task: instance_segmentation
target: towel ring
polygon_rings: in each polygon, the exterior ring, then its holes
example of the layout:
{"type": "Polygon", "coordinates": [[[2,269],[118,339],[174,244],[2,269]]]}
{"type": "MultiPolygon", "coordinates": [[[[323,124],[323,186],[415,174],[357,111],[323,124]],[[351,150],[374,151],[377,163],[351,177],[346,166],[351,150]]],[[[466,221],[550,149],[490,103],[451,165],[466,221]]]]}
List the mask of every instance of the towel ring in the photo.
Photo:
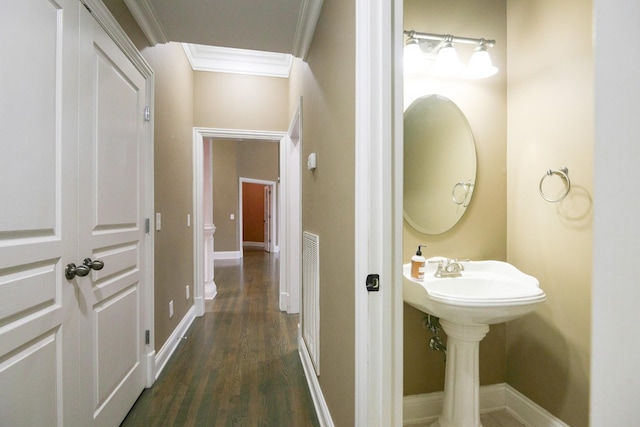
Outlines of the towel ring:
{"type": "Polygon", "coordinates": [[[568,167],[562,167],[559,169],[553,170],[549,169],[543,176],[540,181],[539,188],[540,194],[543,199],[549,202],[554,203],[559,202],[566,198],[571,188],[571,183],[568,174],[568,167]],[[557,175],[563,179],[566,183],[566,190],[561,196],[556,199],[551,199],[545,195],[542,187],[545,179],[553,175],[557,175]]]}

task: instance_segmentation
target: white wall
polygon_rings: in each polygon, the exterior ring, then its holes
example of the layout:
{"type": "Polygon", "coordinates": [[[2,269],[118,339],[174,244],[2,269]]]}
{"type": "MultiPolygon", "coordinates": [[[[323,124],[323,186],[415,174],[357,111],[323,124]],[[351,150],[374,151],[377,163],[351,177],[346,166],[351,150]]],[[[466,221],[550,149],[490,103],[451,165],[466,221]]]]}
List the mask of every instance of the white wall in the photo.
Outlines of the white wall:
{"type": "Polygon", "coordinates": [[[640,341],[639,325],[640,299],[640,200],[635,187],[640,181],[640,119],[640,80],[637,75],[640,64],[640,50],[632,43],[640,39],[640,2],[625,0],[594,0],[596,66],[596,126],[594,199],[595,203],[594,244],[591,409],[591,427],[637,425],[640,418],[640,371],[639,367],[640,341]]]}

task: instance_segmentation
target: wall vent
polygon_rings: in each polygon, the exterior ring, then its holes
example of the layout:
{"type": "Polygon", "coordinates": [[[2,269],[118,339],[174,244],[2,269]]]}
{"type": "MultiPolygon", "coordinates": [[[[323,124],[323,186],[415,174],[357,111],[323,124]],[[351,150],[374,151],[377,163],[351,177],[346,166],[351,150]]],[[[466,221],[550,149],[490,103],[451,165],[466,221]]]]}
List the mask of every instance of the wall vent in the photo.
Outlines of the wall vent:
{"type": "Polygon", "coordinates": [[[320,296],[319,289],[319,236],[306,232],[303,233],[303,253],[302,296],[303,303],[302,312],[302,336],[317,376],[320,375],[319,358],[319,342],[320,338],[319,331],[319,314],[320,316],[319,301],[320,296]]]}

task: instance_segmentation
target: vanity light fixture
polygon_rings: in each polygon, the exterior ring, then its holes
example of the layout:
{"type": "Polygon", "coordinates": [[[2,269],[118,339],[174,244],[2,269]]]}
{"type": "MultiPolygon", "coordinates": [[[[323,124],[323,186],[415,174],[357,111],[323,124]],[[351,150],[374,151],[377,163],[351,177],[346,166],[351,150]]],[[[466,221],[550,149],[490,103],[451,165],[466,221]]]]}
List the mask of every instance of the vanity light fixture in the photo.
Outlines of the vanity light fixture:
{"type": "Polygon", "coordinates": [[[413,30],[403,31],[408,36],[404,54],[405,71],[410,72],[426,69],[431,75],[451,77],[458,76],[477,79],[489,77],[497,73],[498,69],[493,64],[486,48],[495,46],[495,40],[473,38],[417,32],[413,30]],[[475,51],[466,67],[461,63],[454,46],[455,43],[464,44],[472,44],[477,46],[475,51]],[[432,58],[432,65],[429,64],[428,58],[432,58]]]}
{"type": "Polygon", "coordinates": [[[427,59],[422,50],[419,44],[419,40],[414,38],[409,38],[405,46],[404,51],[404,69],[408,72],[416,72],[427,67],[427,59]]]}

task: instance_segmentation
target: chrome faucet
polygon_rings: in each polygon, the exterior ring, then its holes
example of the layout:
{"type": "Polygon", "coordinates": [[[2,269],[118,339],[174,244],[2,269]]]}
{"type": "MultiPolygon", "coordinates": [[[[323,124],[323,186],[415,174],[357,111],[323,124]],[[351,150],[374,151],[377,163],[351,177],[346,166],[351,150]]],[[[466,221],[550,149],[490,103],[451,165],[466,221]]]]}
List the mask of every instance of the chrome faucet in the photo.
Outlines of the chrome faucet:
{"type": "Polygon", "coordinates": [[[465,268],[461,263],[470,259],[442,259],[438,260],[428,261],[431,263],[437,263],[438,265],[436,270],[434,274],[435,277],[440,278],[460,277],[465,268]]]}

